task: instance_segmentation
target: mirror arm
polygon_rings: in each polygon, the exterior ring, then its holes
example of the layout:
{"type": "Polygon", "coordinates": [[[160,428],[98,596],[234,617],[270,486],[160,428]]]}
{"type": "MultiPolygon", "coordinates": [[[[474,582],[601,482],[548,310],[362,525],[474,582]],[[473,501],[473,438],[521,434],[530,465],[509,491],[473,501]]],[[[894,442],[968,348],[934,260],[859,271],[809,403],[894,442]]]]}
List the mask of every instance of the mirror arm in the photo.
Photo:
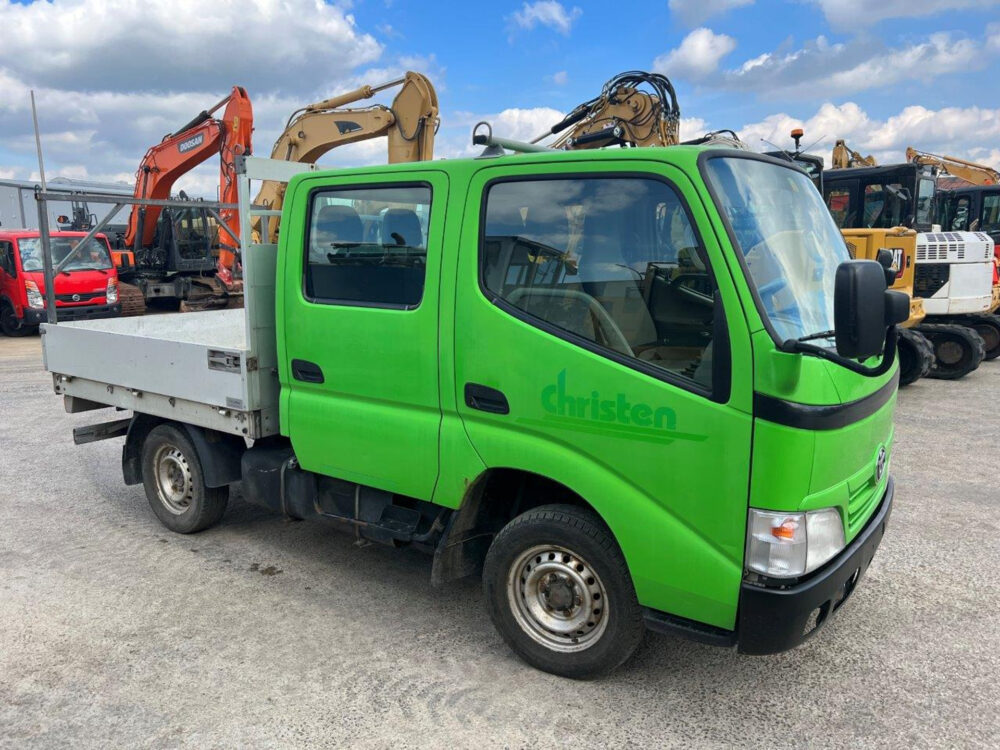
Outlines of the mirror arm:
{"type": "Polygon", "coordinates": [[[890,326],[887,330],[882,360],[876,367],[867,367],[855,361],[842,357],[834,352],[824,348],[803,342],[788,340],[780,347],[781,351],[789,353],[800,353],[818,357],[827,360],[866,377],[877,377],[886,373],[892,366],[895,361],[898,344],[898,332],[896,326],[890,326]]]}

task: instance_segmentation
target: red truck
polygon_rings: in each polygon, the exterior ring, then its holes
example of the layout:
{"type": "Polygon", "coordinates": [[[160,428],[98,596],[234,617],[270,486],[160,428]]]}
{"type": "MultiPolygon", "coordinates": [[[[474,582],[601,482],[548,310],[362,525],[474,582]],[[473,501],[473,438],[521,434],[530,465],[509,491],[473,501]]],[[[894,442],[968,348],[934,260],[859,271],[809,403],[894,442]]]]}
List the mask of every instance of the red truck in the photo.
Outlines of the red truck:
{"type": "MultiPolygon", "coordinates": [[[[119,316],[121,309],[118,297],[118,277],[111,259],[109,242],[104,235],[98,234],[81,249],[76,247],[86,236],[87,232],[59,231],[50,234],[53,266],[57,265],[71,253],[76,252],[55,279],[56,312],[59,322],[119,316]]],[[[0,230],[0,328],[7,336],[20,336],[36,332],[40,323],[46,320],[43,261],[38,230],[0,230]]]]}

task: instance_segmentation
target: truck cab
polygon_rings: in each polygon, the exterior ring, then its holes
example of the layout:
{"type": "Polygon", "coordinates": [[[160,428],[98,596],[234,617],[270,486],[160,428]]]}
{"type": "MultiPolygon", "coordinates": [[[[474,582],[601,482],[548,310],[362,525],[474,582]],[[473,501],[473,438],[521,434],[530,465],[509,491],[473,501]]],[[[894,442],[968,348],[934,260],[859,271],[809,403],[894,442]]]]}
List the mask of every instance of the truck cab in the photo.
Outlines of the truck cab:
{"type": "MultiPolygon", "coordinates": [[[[894,499],[890,468],[897,381],[895,327],[909,315],[907,297],[887,290],[892,259],[853,261],[816,188],[804,172],[789,163],[740,151],[678,145],[668,149],[560,152],[301,173],[290,179],[281,215],[280,245],[250,244],[245,248],[246,308],[189,314],[153,339],[156,319],[46,327],[46,362],[71,412],[108,406],[134,410],[132,418],[79,429],[78,442],[124,435],[123,472],[127,484],[142,483],[153,512],[172,531],[194,533],[221,520],[231,483],[240,481],[244,498],[289,517],[322,521],[363,540],[422,549],[433,556],[433,582],[481,574],[490,617],[513,651],[538,668],[575,678],[603,674],[631,656],[645,627],[759,655],[790,649],[814,634],[853,592],[881,541],[894,499]],[[135,365],[105,369],[85,358],[92,329],[111,359],[131,350],[135,365]]],[[[274,180],[280,163],[247,158],[245,172],[274,180]]],[[[255,207],[240,208],[246,237],[255,207]]]]}
{"type": "MultiPolygon", "coordinates": [[[[60,231],[50,233],[53,266],[57,265],[68,256],[73,255],[55,278],[56,313],[59,321],[84,320],[116,316],[121,313],[118,301],[118,277],[112,262],[107,238],[102,234],[95,235],[82,249],[76,247],[88,234],[82,231],[60,231]]],[[[45,284],[40,235],[36,230],[2,230],[0,234],[0,326],[7,336],[32,334],[46,318],[45,303],[45,284]]]]}

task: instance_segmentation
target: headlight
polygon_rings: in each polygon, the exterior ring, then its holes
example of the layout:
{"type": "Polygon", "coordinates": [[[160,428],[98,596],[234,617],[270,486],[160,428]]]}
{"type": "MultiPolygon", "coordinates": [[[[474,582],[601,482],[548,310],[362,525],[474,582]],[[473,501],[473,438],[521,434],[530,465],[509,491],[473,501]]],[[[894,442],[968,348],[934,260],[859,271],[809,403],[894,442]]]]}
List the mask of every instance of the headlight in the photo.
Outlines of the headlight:
{"type": "Polygon", "coordinates": [[[106,300],[107,304],[115,304],[118,300],[118,284],[117,279],[108,279],[106,293],[106,300]]]}
{"type": "Polygon", "coordinates": [[[24,280],[28,306],[35,309],[40,309],[44,308],[44,299],[38,288],[37,284],[31,280],[24,280]]]}
{"type": "Polygon", "coordinates": [[[794,577],[803,575],[817,569],[843,549],[845,545],[844,529],[839,511],[834,507],[802,513],[788,513],[750,509],[748,528],[747,569],[771,577],[794,577]]]}

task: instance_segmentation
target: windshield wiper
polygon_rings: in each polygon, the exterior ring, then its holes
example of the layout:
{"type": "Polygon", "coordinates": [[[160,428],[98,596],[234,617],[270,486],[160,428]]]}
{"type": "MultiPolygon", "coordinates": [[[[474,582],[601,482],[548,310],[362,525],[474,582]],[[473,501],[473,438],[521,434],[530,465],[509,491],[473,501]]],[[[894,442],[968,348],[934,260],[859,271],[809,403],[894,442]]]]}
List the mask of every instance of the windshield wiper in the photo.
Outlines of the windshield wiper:
{"type": "Polygon", "coordinates": [[[814,340],[831,338],[835,337],[835,330],[828,330],[811,334],[797,338],[795,341],[800,342],[804,342],[814,340]]]}

